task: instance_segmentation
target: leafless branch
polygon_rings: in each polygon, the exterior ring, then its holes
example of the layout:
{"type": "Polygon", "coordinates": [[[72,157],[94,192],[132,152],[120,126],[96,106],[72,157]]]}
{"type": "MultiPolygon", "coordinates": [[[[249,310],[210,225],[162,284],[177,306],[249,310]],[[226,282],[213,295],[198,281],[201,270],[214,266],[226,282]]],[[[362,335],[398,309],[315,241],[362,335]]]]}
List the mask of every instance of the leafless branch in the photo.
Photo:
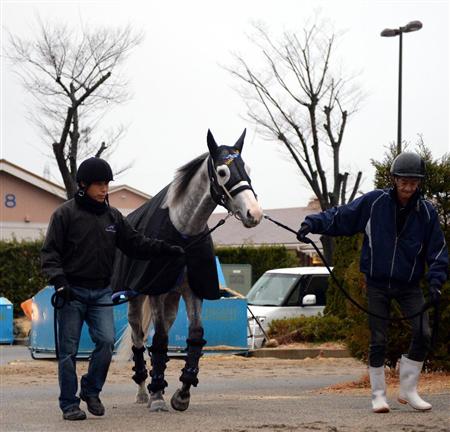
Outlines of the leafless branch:
{"type": "MultiPolygon", "coordinates": [[[[34,104],[30,109],[29,118],[43,132],[43,136],[51,146],[65,185],[68,197],[72,196],[74,191],[77,162],[80,156],[86,154],[84,147],[90,145],[89,139],[82,139],[92,135],[92,127],[98,114],[108,111],[113,104],[122,103],[129,98],[126,81],[122,75],[120,69],[131,50],[139,44],[143,35],[132,30],[130,26],[119,28],[104,28],[90,29],[83,26],[81,31],[59,24],[50,25],[39,20],[36,36],[26,39],[9,33],[9,43],[5,49],[5,55],[12,63],[24,87],[33,98],[34,104]]],[[[102,154],[112,147],[108,140],[102,140],[104,146],[96,149],[96,154],[102,154]]],[[[116,138],[109,137],[114,141],[118,142],[121,131],[116,138]]]]}

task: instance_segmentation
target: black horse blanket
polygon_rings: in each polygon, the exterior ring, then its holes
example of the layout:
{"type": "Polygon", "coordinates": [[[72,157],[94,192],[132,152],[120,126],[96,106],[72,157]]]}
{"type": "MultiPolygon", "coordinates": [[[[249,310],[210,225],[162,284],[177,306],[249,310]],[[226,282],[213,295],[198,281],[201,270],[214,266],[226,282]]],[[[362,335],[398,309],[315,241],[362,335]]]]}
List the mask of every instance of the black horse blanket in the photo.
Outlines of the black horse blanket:
{"type": "Polygon", "coordinates": [[[169,186],[166,187],[146,203],[128,215],[127,219],[136,230],[146,236],[163,240],[171,244],[180,246],[186,249],[185,257],[155,257],[147,261],[130,258],[117,250],[113,275],[111,283],[114,292],[125,290],[131,290],[152,295],[164,294],[174,288],[179,281],[186,265],[189,285],[194,292],[199,298],[211,300],[220,298],[218,277],[212,240],[210,234],[199,240],[207,231],[196,236],[186,237],[180,234],[170,221],[168,208],[161,208],[167,193],[169,186]]]}

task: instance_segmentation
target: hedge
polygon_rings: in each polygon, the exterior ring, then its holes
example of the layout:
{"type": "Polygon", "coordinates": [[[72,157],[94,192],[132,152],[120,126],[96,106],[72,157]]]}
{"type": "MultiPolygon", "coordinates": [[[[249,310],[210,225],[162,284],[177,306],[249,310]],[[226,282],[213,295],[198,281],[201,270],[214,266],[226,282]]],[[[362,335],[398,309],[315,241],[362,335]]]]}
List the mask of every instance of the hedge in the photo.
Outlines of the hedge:
{"type": "Polygon", "coordinates": [[[297,342],[313,342],[318,343],[323,342],[344,340],[348,332],[346,320],[341,319],[332,315],[323,316],[319,315],[317,316],[306,317],[304,316],[284,319],[274,320],[269,324],[269,329],[268,333],[269,337],[277,339],[278,342],[283,344],[297,342]]]}
{"type": "Polygon", "coordinates": [[[13,303],[15,316],[21,311],[20,307],[20,303],[31,297],[46,285],[46,279],[42,276],[40,268],[40,250],[42,246],[42,240],[32,241],[21,241],[13,240],[11,241],[0,241],[0,295],[5,297],[13,303]]]}
{"type": "Polygon", "coordinates": [[[239,247],[220,247],[216,248],[215,252],[222,264],[250,264],[252,267],[252,284],[266,271],[270,269],[279,268],[295,267],[298,266],[298,259],[294,251],[289,251],[285,246],[259,246],[261,247],[243,245],[239,247]]]}

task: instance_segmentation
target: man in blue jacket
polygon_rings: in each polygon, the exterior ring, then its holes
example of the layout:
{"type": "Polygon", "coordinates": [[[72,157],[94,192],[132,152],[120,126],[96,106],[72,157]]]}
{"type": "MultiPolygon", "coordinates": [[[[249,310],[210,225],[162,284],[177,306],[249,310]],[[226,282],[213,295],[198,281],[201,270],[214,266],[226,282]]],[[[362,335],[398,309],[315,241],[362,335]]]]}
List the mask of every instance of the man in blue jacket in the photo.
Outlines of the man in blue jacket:
{"type": "MultiPolygon", "coordinates": [[[[349,204],[306,217],[296,236],[302,242],[310,232],[332,236],[349,236],[359,233],[364,233],[360,262],[360,271],[366,275],[369,310],[380,316],[389,317],[391,299],[396,299],[406,317],[421,310],[425,302],[419,283],[428,265],[427,279],[431,301],[439,301],[441,287],[447,278],[448,266],[448,250],[435,207],[420,196],[420,184],[425,176],[425,165],[420,156],[414,153],[404,152],[396,157],[391,167],[393,188],[385,190],[375,190],[363,195],[349,204]]],[[[400,364],[400,389],[399,402],[408,403],[415,409],[423,411],[431,409],[431,404],[421,399],[417,392],[418,379],[429,347],[430,333],[427,313],[411,319],[412,337],[408,354],[401,357],[400,364]]],[[[369,373],[372,391],[372,406],[374,413],[390,412],[386,398],[384,364],[388,321],[369,316],[369,325],[371,333],[369,356],[369,373]]]]}

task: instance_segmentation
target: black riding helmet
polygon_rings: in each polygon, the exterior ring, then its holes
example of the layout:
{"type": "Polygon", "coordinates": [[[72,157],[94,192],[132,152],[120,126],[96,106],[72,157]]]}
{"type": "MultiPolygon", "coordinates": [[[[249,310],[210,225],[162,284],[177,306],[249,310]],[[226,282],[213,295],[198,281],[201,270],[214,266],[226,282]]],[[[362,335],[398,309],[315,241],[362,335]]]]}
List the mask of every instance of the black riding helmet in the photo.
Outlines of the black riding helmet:
{"type": "Polygon", "coordinates": [[[113,174],[110,165],[104,160],[100,158],[96,157],[92,157],[83,161],[80,165],[77,171],[76,180],[79,185],[82,182],[88,185],[94,182],[99,181],[113,181],[113,174]]]}
{"type": "Polygon", "coordinates": [[[421,179],[425,177],[425,164],[422,158],[418,154],[410,152],[403,152],[398,155],[394,160],[391,166],[390,172],[392,176],[401,177],[406,177],[419,178],[421,179]]]}

